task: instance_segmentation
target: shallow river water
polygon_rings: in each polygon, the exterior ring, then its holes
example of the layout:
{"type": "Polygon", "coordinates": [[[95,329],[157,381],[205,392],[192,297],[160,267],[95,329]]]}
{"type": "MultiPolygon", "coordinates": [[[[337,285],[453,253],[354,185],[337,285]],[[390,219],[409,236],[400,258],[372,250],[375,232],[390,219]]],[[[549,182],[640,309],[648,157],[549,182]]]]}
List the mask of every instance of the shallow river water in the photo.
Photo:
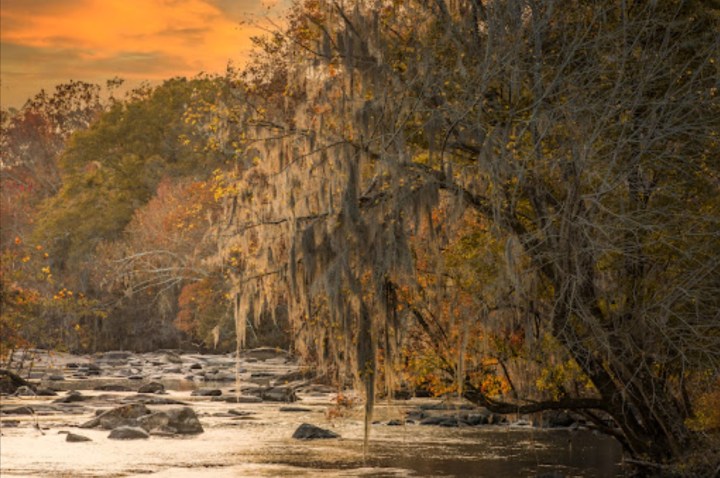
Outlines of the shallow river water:
{"type": "MultiPolygon", "coordinates": [[[[386,420],[403,418],[407,409],[432,402],[428,399],[378,404],[367,454],[363,450],[363,425],[360,409],[347,410],[345,416],[329,418],[327,412],[332,403],[332,394],[300,394],[301,400],[295,404],[310,410],[293,413],[280,411],[281,403],[228,404],[190,395],[191,385],[184,383],[164,396],[185,401],[196,411],[205,430],[203,434],[182,438],[152,437],[146,440],[110,440],[106,430],[76,428],[94,414],[94,410],[78,409],[79,413],[3,417],[0,441],[0,476],[5,477],[114,477],[137,476],[158,478],[217,477],[341,477],[356,476],[379,477],[433,476],[440,477],[607,477],[620,476],[620,448],[614,440],[585,430],[549,430],[505,425],[455,428],[416,425],[388,426],[386,420]],[[304,421],[329,429],[341,435],[340,439],[301,441],[291,439],[293,431],[304,421]],[[91,438],[90,442],[68,443],[60,430],[78,433],[91,438]],[[230,409],[248,411],[250,415],[242,417],[227,414],[230,409]],[[10,417],[17,426],[7,426],[10,417]]],[[[3,397],[2,406],[30,405],[41,408],[55,397],[3,397]]],[[[116,392],[117,397],[128,396],[130,392],[116,392]]],[[[82,391],[86,394],[108,394],[103,392],[82,391]]]]}

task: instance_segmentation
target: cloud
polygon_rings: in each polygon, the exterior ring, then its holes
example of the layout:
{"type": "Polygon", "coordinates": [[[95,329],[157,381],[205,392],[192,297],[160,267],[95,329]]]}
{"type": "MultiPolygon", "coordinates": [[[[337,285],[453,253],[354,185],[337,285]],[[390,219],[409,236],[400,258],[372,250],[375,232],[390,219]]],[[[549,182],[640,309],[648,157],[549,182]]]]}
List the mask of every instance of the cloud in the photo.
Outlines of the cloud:
{"type": "Polygon", "coordinates": [[[2,104],[19,106],[27,95],[29,86],[51,88],[47,81],[66,81],[71,78],[99,82],[117,75],[130,80],[157,79],[179,76],[192,76],[199,72],[223,72],[229,60],[242,64],[251,49],[250,37],[262,33],[260,29],[242,22],[250,15],[257,17],[267,12],[265,5],[255,0],[3,0],[0,21],[2,104]]]}

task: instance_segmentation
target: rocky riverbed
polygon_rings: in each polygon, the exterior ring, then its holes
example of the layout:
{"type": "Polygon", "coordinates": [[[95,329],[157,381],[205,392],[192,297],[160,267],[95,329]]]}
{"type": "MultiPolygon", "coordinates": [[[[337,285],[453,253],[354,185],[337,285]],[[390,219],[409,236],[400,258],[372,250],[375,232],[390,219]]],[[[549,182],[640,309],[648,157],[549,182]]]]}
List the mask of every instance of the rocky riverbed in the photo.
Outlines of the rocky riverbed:
{"type": "Polygon", "coordinates": [[[0,376],[0,462],[1,476],[111,477],[148,475],[160,477],[222,476],[613,476],[619,472],[620,449],[613,440],[592,434],[567,415],[509,420],[465,403],[452,403],[427,398],[380,402],[376,408],[369,449],[363,450],[363,419],[360,401],[350,391],[341,392],[313,380],[313,375],[302,368],[285,351],[258,349],[245,352],[238,362],[233,356],[188,354],[170,350],[144,354],[110,352],[84,357],[38,351],[25,385],[0,376]]]}

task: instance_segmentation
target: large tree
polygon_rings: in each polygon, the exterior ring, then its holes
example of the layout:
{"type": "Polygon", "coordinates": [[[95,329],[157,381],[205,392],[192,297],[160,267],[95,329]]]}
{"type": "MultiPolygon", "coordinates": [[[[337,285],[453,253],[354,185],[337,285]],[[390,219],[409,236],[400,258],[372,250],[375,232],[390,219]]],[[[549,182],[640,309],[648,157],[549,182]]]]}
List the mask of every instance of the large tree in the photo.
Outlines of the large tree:
{"type": "MultiPolygon", "coordinates": [[[[420,308],[400,303],[402,287],[423,288],[416,279],[417,237],[441,250],[452,237],[459,218],[467,214],[492,233],[492,243],[505,243],[504,252],[494,254],[506,304],[515,311],[513,327],[533,329],[556,345],[591,384],[588,390],[567,390],[550,400],[504,402],[463,381],[462,391],[468,399],[500,412],[529,412],[551,409],[581,410],[603,430],[616,436],[634,458],[657,462],[679,459],[697,437],[685,424],[693,412],[686,384],[698,374],[717,375],[720,362],[720,238],[717,234],[720,216],[718,13],[709,2],[669,1],[602,2],[545,0],[304,2],[291,13],[287,28],[265,44],[265,56],[255,65],[242,105],[263,104],[248,112],[247,159],[234,187],[225,189],[229,215],[220,232],[225,259],[233,261],[235,306],[240,334],[248,312],[258,314],[263,304],[288,299],[300,339],[320,357],[352,365],[367,392],[368,413],[372,409],[379,348],[388,357],[401,341],[409,317],[428,324],[420,308]],[[442,209],[442,222],[432,214],[442,209]],[[283,92],[270,87],[285,83],[283,92]]],[[[498,300],[498,287],[476,290],[479,301],[498,300]]],[[[486,313],[470,317],[490,328],[501,326],[486,313]]]]}

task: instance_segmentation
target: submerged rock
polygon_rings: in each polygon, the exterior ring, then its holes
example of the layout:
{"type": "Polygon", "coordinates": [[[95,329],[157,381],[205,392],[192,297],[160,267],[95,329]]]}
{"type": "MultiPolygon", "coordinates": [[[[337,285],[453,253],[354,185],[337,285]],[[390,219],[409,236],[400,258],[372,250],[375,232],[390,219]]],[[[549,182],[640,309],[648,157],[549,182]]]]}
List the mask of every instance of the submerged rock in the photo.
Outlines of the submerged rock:
{"type": "Polygon", "coordinates": [[[293,434],[291,438],[303,440],[320,439],[324,439],[339,438],[339,435],[329,430],[323,429],[319,427],[309,424],[303,422],[296,430],[293,434]]]}
{"type": "Polygon", "coordinates": [[[144,429],[137,427],[125,426],[121,426],[112,430],[108,437],[110,439],[145,439],[149,438],[149,436],[144,429]]]}

